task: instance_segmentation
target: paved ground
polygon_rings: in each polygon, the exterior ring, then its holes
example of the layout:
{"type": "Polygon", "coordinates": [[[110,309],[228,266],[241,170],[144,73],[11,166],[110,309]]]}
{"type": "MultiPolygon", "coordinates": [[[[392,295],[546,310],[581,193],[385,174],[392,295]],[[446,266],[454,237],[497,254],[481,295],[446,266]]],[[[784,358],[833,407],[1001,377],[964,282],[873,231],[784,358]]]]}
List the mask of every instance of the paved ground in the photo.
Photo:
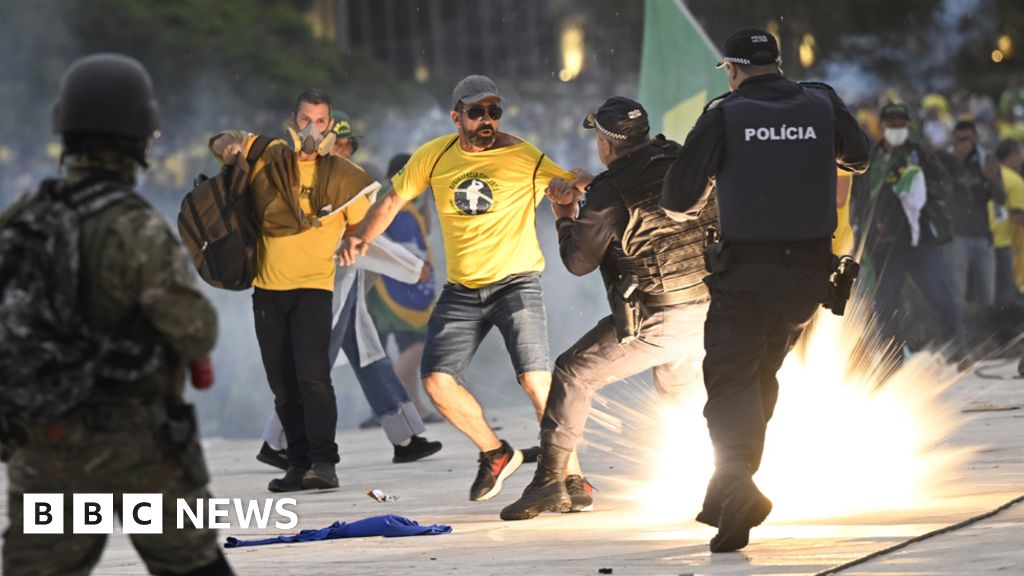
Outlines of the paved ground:
{"type": "MultiPolygon", "coordinates": [[[[467,502],[468,486],[475,472],[475,451],[448,425],[431,425],[427,435],[443,440],[447,447],[436,456],[412,465],[391,465],[389,447],[378,430],[341,432],[342,489],[299,495],[300,528],[323,527],[336,520],[352,520],[384,513],[402,514],[423,523],[447,523],[455,528],[450,535],[394,539],[372,538],[228,550],[228,558],[239,574],[360,574],[453,574],[457,575],[596,574],[603,568],[616,575],[740,574],[814,574],[996,508],[1024,493],[1024,380],[987,380],[971,375],[956,383],[945,395],[972,416],[948,444],[986,446],[951,479],[961,486],[961,496],[940,501],[926,509],[803,522],[770,521],[752,532],[752,544],[740,553],[711,556],[706,547],[713,530],[684,518],[661,524],[644,521],[631,501],[618,492],[621,476],[633,474],[639,465],[618,453],[592,447],[583,454],[595,484],[602,488],[596,512],[570,515],[544,515],[530,522],[506,523],[497,519],[497,511],[519,494],[533,473],[530,464],[509,480],[506,491],[488,503],[467,502]],[[380,505],[364,494],[375,487],[401,496],[397,502],[380,505]]],[[[843,572],[855,574],[1024,574],[1024,503],[971,526],[919,542],[843,572]]],[[[258,442],[212,439],[205,442],[216,495],[235,498],[266,498],[265,484],[274,473],[253,459],[258,442]]],[[[124,535],[113,536],[96,574],[140,574],[144,570],[124,535]]],[[[536,429],[520,410],[494,413],[502,435],[521,447],[534,443],[536,429]]],[[[223,532],[249,538],[276,532],[235,529],[223,532]]],[[[989,373],[1010,376],[1013,366],[989,367],[989,373]]]]}

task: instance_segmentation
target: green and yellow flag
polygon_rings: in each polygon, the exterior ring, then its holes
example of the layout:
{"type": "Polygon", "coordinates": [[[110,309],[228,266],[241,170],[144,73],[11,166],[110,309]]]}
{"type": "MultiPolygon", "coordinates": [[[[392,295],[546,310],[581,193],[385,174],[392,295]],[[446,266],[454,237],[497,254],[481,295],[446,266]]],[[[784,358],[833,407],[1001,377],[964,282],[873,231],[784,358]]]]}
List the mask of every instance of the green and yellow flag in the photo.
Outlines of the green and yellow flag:
{"type": "Polygon", "coordinates": [[[662,132],[670,139],[683,142],[708,100],[728,91],[728,83],[724,72],[714,67],[722,59],[719,52],[681,0],[646,0],[645,11],[644,38],[640,78],[639,98],[650,116],[652,134],[662,132]]]}

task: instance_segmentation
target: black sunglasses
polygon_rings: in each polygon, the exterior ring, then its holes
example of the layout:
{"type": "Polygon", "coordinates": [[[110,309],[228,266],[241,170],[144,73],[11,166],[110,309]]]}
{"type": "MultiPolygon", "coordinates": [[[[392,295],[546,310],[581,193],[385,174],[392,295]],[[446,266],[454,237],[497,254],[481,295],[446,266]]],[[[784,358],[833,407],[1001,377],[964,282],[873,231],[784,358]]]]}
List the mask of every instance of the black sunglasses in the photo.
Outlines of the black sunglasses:
{"type": "Polygon", "coordinates": [[[484,117],[485,113],[493,120],[498,120],[502,117],[503,109],[497,105],[491,105],[486,107],[480,106],[473,106],[464,108],[466,115],[472,120],[479,120],[484,117]]]}

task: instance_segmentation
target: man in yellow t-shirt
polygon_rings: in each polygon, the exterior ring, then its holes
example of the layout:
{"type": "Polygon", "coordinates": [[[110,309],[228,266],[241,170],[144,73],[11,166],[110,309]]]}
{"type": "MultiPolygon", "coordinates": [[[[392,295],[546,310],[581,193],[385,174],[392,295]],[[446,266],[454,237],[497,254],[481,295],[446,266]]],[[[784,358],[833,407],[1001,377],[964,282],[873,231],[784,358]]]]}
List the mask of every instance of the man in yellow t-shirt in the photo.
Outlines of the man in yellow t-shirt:
{"type": "Polygon", "coordinates": [[[392,189],[371,209],[359,233],[345,239],[337,254],[342,264],[349,264],[366,251],[368,243],[385,231],[402,207],[431,186],[444,241],[448,281],[428,322],[421,372],[425,389],[443,416],[476,444],[480,451],[478,475],[470,490],[470,500],[488,500],[500,492],[504,480],[520,466],[524,455],[496,435],[486,422],[481,406],[463,384],[463,373],[486,334],[495,326],[501,332],[521,386],[533,402],[538,420],[543,413],[551,382],[546,318],[540,276],[545,264],[536,235],[536,208],[544,197],[545,187],[554,178],[573,178],[531,144],[500,130],[501,98],[492,80],[475,74],[460,81],[453,91],[451,117],[458,132],[432,140],[416,150],[404,168],[391,179],[392,189]]]}
{"type": "MultiPolygon", "coordinates": [[[[273,493],[339,486],[334,464],[340,461],[336,442],[337,408],[330,373],[329,345],[332,327],[332,301],[336,264],[332,257],[343,233],[353,231],[369,210],[367,194],[376,191],[380,185],[350,161],[331,155],[331,99],[321,90],[307,90],[298,96],[290,126],[291,143],[272,141],[255,164],[250,177],[249,190],[260,225],[257,274],[254,281],[253,306],[256,333],[267,378],[275,397],[275,407],[288,441],[288,468],[284,477],[272,480],[268,487],[273,493]]],[[[245,133],[226,132],[211,140],[211,150],[224,162],[238,161],[242,153],[247,153],[256,137],[245,133]]]]}
{"type": "Polygon", "coordinates": [[[1024,300],[1018,287],[1014,272],[1015,256],[1014,251],[1015,237],[1024,235],[1024,180],[1020,173],[1024,155],[1020,142],[1014,139],[1005,139],[999,143],[996,149],[996,155],[1000,163],[1001,174],[1006,196],[1005,209],[1008,213],[998,214],[993,202],[989,202],[990,222],[996,261],[995,296],[997,305],[1006,304],[1024,304],[1024,300]]]}

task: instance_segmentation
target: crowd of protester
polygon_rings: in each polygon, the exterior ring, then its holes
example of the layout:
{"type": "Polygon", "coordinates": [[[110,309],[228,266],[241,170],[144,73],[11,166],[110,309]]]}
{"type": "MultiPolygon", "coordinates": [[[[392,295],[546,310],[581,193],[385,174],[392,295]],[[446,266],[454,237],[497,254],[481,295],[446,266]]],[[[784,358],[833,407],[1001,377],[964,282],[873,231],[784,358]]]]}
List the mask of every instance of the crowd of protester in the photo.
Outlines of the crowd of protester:
{"type": "Polygon", "coordinates": [[[850,195],[850,225],[866,270],[860,290],[874,298],[876,319],[884,338],[894,338],[898,348],[917,349],[931,342],[942,343],[950,358],[965,363],[1002,351],[1021,330],[1024,276],[1024,181],[1021,177],[1022,143],[1024,136],[1024,91],[1015,78],[999,96],[958,90],[948,94],[930,93],[915,95],[890,91],[857,107],[856,116],[873,143],[872,165],[867,174],[855,180],[850,195]]]}

